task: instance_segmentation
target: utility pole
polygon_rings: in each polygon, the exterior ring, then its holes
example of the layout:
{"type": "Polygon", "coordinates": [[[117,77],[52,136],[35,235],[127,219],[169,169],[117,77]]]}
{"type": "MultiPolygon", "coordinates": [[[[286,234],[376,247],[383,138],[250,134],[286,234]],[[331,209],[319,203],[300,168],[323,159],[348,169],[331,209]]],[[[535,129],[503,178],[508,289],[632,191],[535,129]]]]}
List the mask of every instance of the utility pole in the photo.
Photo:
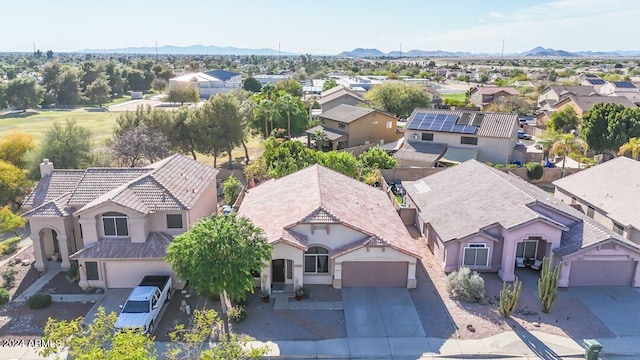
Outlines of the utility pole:
{"type": "Polygon", "coordinates": [[[400,58],[402,58],[402,42],[400,42],[400,58]]]}
{"type": "Polygon", "coordinates": [[[500,61],[500,71],[502,70],[504,55],[504,49],[505,41],[505,37],[503,37],[502,42],[501,58],[500,61]]]}
{"type": "Polygon", "coordinates": [[[36,53],[36,49],[35,42],[33,42],[33,51],[34,57],[36,53]]]}

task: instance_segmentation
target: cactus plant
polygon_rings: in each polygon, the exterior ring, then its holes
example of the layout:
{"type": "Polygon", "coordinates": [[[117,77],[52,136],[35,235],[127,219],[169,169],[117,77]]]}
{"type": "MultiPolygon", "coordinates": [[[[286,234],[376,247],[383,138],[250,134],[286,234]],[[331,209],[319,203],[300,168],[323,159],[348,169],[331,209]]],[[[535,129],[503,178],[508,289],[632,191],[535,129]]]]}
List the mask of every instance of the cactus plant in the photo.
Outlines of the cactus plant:
{"type": "Polygon", "coordinates": [[[560,277],[561,267],[561,263],[553,267],[554,260],[554,256],[552,253],[551,257],[544,257],[542,264],[540,279],[538,281],[538,293],[543,306],[543,312],[547,313],[551,311],[553,304],[557,298],[558,288],[558,282],[560,277]]]}
{"type": "Polygon", "coordinates": [[[522,284],[517,277],[516,278],[512,285],[507,285],[507,282],[503,282],[503,288],[500,292],[500,298],[498,310],[501,315],[506,318],[511,316],[516,307],[520,295],[522,284]]]}

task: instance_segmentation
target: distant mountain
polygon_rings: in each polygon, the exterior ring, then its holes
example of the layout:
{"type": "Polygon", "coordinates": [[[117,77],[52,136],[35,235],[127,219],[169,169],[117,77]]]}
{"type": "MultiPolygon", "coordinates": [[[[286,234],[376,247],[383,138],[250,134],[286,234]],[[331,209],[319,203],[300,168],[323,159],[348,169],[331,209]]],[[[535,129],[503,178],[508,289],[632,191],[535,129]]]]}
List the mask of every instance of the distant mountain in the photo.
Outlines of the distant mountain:
{"type": "MultiPolygon", "coordinates": [[[[179,55],[177,54],[190,55],[261,55],[266,56],[287,55],[295,55],[297,54],[286,52],[279,52],[276,50],[267,48],[255,49],[228,47],[194,45],[182,47],[178,46],[167,45],[157,48],[157,52],[160,54],[179,55]]],[[[128,48],[106,49],[85,49],[78,51],[82,53],[111,54],[109,53],[128,54],[156,54],[156,48],[154,47],[126,47],[128,48]]]]}
{"type": "Polygon", "coordinates": [[[581,55],[563,50],[557,50],[550,48],[546,48],[539,46],[521,54],[521,56],[534,57],[577,57],[581,55]]]}
{"type": "Polygon", "coordinates": [[[351,51],[345,51],[337,55],[339,57],[379,57],[386,56],[386,54],[377,49],[357,48],[351,51]]]}
{"type": "Polygon", "coordinates": [[[436,50],[431,51],[419,50],[414,49],[406,52],[394,51],[389,52],[386,56],[395,57],[400,57],[398,56],[407,57],[467,57],[477,55],[469,52],[451,52],[436,50]]]}

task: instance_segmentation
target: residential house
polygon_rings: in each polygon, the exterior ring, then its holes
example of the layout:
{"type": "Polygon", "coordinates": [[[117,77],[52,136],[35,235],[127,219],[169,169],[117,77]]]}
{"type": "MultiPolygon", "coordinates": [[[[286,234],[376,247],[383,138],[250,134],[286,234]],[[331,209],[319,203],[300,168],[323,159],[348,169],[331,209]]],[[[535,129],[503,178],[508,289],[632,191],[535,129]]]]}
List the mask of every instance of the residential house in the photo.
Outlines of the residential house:
{"type": "Polygon", "coordinates": [[[330,110],[342,104],[357,106],[367,101],[359,94],[341,85],[337,86],[321,93],[321,97],[317,100],[321,107],[321,111],[325,112],[330,110]]]}
{"type": "Polygon", "coordinates": [[[583,96],[565,95],[560,101],[556,102],[553,106],[554,111],[559,111],[571,106],[580,118],[596,104],[600,103],[621,105],[630,108],[634,108],[637,106],[624,96],[598,96],[600,95],[583,96]]]}
{"type": "Polygon", "coordinates": [[[640,245],[640,162],[626,157],[617,157],[617,158],[555,181],[555,197],[579,209],[587,215],[613,231],[640,245]]]}
{"type": "Polygon", "coordinates": [[[45,159],[40,166],[41,180],[22,205],[23,215],[29,222],[36,258],[35,267],[40,271],[44,271],[49,261],[61,261],[61,269],[69,269],[71,260],[79,261],[80,287],[119,288],[134,287],[145,274],[174,274],[164,260],[166,248],[174,236],[187,231],[192,224],[216,211],[217,205],[216,177],[218,170],[177,154],[142,168],[91,168],[84,170],[54,169],[54,164],[45,159]]]}
{"type": "Polygon", "coordinates": [[[514,150],[518,142],[517,133],[519,122],[517,114],[513,113],[495,113],[455,110],[443,110],[415,109],[407,121],[404,131],[406,143],[394,156],[403,164],[407,163],[411,166],[450,166],[472,159],[500,164],[507,164],[519,159],[514,159],[514,150]],[[416,142],[442,144],[446,146],[429,147],[419,146],[416,142]],[[408,154],[412,151],[418,154],[408,154]]]}
{"type": "Polygon", "coordinates": [[[555,253],[555,262],[562,265],[559,286],[629,286],[640,287],[640,247],[542,190],[514,175],[488,166],[474,160],[470,160],[464,163],[426,177],[406,185],[406,203],[417,210],[416,225],[423,235],[428,246],[445,272],[450,272],[465,266],[475,271],[494,272],[504,281],[513,281],[517,275],[516,269],[528,266],[539,267],[543,258],[555,253]]]}
{"type": "Polygon", "coordinates": [[[287,73],[285,74],[263,74],[255,75],[254,78],[260,82],[263,86],[267,84],[274,84],[282,80],[287,80],[292,78],[291,74],[287,73]]]}
{"type": "Polygon", "coordinates": [[[328,140],[331,144],[332,149],[336,150],[353,147],[358,145],[375,144],[381,145],[398,140],[402,136],[397,130],[397,118],[391,114],[376,109],[360,107],[346,104],[342,104],[318,115],[321,124],[307,130],[308,140],[310,145],[311,138],[319,130],[323,131],[326,135],[328,140]]]}
{"type": "Polygon", "coordinates": [[[585,86],[594,87],[595,91],[601,94],[601,90],[603,86],[607,84],[607,81],[604,80],[596,76],[585,76],[580,78],[580,85],[585,86]]]}
{"type": "Polygon", "coordinates": [[[242,87],[242,75],[237,73],[223,70],[210,70],[212,71],[193,73],[187,74],[173,78],[169,80],[169,88],[170,90],[180,86],[188,85],[197,89],[201,98],[207,99],[213,95],[220,93],[227,93],[242,87]]]}
{"type": "Polygon", "coordinates": [[[510,96],[518,96],[519,94],[515,88],[511,87],[480,86],[473,88],[469,91],[469,101],[482,109],[486,106],[490,104],[495,103],[501,100],[502,98],[510,96]]]}
{"type": "Polygon", "coordinates": [[[238,215],[247,217],[262,230],[273,248],[272,261],[261,270],[260,279],[262,288],[269,291],[286,287],[293,288],[310,284],[320,284],[331,285],[335,288],[356,287],[393,287],[416,288],[416,262],[420,256],[417,246],[384,192],[378,189],[319,165],[315,165],[278,179],[273,179],[247,190],[238,211],[238,215]]]}
{"type": "Polygon", "coordinates": [[[620,82],[608,82],[601,87],[599,93],[604,96],[620,96],[624,93],[638,94],[640,91],[631,81],[624,81],[620,82]]]}
{"type": "Polygon", "coordinates": [[[537,103],[539,107],[545,110],[552,110],[554,105],[564,97],[568,95],[579,96],[583,97],[587,96],[598,95],[594,87],[590,86],[548,86],[540,92],[537,103]]]}

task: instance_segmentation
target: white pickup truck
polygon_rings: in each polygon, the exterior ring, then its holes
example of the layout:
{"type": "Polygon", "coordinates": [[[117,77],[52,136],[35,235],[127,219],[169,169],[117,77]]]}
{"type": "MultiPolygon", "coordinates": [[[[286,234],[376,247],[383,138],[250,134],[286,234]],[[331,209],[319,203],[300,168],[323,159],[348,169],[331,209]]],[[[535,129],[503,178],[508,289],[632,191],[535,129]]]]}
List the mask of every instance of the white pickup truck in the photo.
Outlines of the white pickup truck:
{"type": "Polygon", "coordinates": [[[130,294],[119,315],[115,324],[115,328],[120,330],[125,329],[140,329],[145,333],[152,334],[159,320],[159,316],[164,304],[170,300],[171,295],[172,281],[171,276],[145,276],[140,283],[130,294]]]}

